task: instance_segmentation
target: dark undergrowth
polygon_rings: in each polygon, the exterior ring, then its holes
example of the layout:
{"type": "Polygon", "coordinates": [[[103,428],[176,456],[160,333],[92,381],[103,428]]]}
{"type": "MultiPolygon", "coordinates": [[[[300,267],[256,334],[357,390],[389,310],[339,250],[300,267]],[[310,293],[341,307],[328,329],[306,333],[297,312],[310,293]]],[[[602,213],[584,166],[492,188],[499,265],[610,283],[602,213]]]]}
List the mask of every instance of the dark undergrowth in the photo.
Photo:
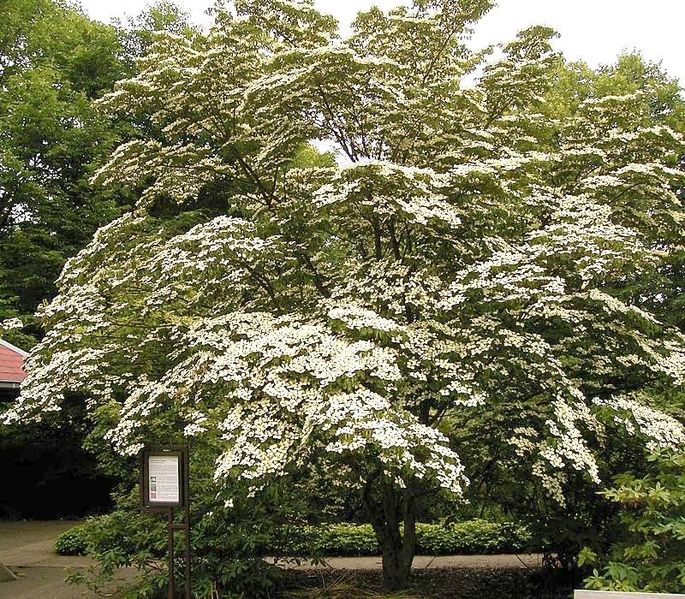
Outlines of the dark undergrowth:
{"type": "Polygon", "coordinates": [[[522,569],[486,569],[460,568],[456,569],[440,569],[418,570],[413,574],[410,587],[405,593],[394,595],[383,595],[381,584],[381,573],[372,571],[292,571],[287,574],[286,591],[283,596],[288,598],[317,599],[379,599],[383,597],[410,599],[569,599],[573,593],[573,584],[543,571],[534,571],[522,569]]]}

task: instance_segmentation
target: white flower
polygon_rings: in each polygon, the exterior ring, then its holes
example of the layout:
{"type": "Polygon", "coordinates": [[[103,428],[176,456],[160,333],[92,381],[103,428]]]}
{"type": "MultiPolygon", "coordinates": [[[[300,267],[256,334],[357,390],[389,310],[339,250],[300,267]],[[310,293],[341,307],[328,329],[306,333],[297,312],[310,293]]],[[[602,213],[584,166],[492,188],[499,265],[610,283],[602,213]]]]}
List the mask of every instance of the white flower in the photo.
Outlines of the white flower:
{"type": "Polygon", "coordinates": [[[20,329],[24,327],[23,321],[19,318],[10,318],[3,320],[0,324],[0,328],[8,331],[11,330],[20,329]]]}

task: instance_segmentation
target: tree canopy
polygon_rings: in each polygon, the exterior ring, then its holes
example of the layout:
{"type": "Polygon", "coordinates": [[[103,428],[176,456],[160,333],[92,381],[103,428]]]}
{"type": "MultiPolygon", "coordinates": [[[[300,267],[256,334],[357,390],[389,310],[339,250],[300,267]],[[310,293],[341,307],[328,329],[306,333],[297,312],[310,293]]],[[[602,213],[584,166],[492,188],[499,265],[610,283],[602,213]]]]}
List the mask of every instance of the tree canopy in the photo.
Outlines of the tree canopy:
{"type": "Polygon", "coordinates": [[[617,434],[651,448],[679,447],[685,439],[680,423],[649,405],[652,390],[682,385],[685,374],[685,336],[659,311],[675,285],[673,258],[682,247],[682,136],[672,128],[680,118],[664,112],[663,86],[602,84],[600,79],[565,96],[554,83],[577,76],[552,49],[553,30],[532,26],[502,47],[501,57],[489,60],[467,48],[468,31],[492,5],[487,0],[421,1],[386,12],[374,8],[357,16],[349,38],[339,36],[335,20],[316,11],[311,1],[235,0],[235,11],[220,12],[207,34],[157,33],[135,76],[118,82],[97,104],[114,118],[134,123],[132,136],[92,178],[97,185],[127,185],[140,192],[136,209],[99,230],[88,247],[68,262],[58,282],[59,295],[40,311],[47,333],[28,361],[30,375],[19,402],[4,416],[6,423],[42,419],[62,408],[65,394],[85,394],[91,419],[107,423],[106,438],[116,452],[132,456],[144,441],[180,432],[215,451],[218,490],[227,480],[242,481],[246,493],[259,494],[273,479],[322,463],[362,496],[383,550],[385,582],[390,589],[404,586],[415,545],[416,504],[426,491],[459,497],[485,461],[494,461],[504,477],[530,476],[543,493],[562,505],[570,481],[602,482],[602,452],[617,434]],[[337,148],[337,163],[316,155],[310,144],[337,148]],[[466,427],[472,419],[485,424],[477,432],[466,427]]]}

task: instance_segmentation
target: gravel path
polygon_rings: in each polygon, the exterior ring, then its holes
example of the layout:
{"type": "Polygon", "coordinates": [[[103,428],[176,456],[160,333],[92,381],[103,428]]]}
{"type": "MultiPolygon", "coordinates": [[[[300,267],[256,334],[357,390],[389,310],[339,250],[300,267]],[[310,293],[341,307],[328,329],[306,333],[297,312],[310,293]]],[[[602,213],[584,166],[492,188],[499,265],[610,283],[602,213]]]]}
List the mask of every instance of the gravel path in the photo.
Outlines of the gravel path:
{"type": "MultiPolygon", "coordinates": [[[[413,570],[429,569],[453,569],[458,568],[481,569],[536,569],[541,567],[542,555],[534,554],[524,554],[518,555],[502,554],[498,555],[437,556],[415,556],[413,564],[413,570]]],[[[381,557],[331,557],[326,559],[326,565],[335,570],[373,571],[381,569],[381,557]]],[[[308,560],[300,563],[294,562],[280,563],[284,568],[300,570],[310,570],[323,567],[313,565],[308,560]]]]}

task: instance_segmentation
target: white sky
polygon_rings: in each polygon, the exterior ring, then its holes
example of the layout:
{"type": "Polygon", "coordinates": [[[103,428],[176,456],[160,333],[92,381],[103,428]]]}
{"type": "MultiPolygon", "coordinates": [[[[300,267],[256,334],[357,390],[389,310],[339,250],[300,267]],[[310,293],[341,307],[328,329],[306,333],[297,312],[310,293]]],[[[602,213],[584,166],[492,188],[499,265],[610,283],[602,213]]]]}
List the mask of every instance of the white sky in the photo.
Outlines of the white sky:
{"type": "MultiPolygon", "coordinates": [[[[499,0],[499,5],[479,23],[473,41],[475,48],[511,39],[517,31],[533,24],[551,25],[562,34],[556,45],[568,58],[585,60],[594,66],[613,62],[616,56],[623,50],[639,50],[650,60],[661,61],[668,72],[679,79],[685,87],[685,0],[551,0],[499,0]]],[[[108,21],[113,17],[137,14],[146,6],[145,0],[81,0],[82,5],[93,18],[108,21]]],[[[315,0],[318,8],[337,17],[343,26],[347,26],[358,11],[374,4],[386,9],[400,3],[396,0],[315,0]]],[[[206,22],[205,9],[213,4],[213,0],[179,0],[197,22],[206,22]]]]}

